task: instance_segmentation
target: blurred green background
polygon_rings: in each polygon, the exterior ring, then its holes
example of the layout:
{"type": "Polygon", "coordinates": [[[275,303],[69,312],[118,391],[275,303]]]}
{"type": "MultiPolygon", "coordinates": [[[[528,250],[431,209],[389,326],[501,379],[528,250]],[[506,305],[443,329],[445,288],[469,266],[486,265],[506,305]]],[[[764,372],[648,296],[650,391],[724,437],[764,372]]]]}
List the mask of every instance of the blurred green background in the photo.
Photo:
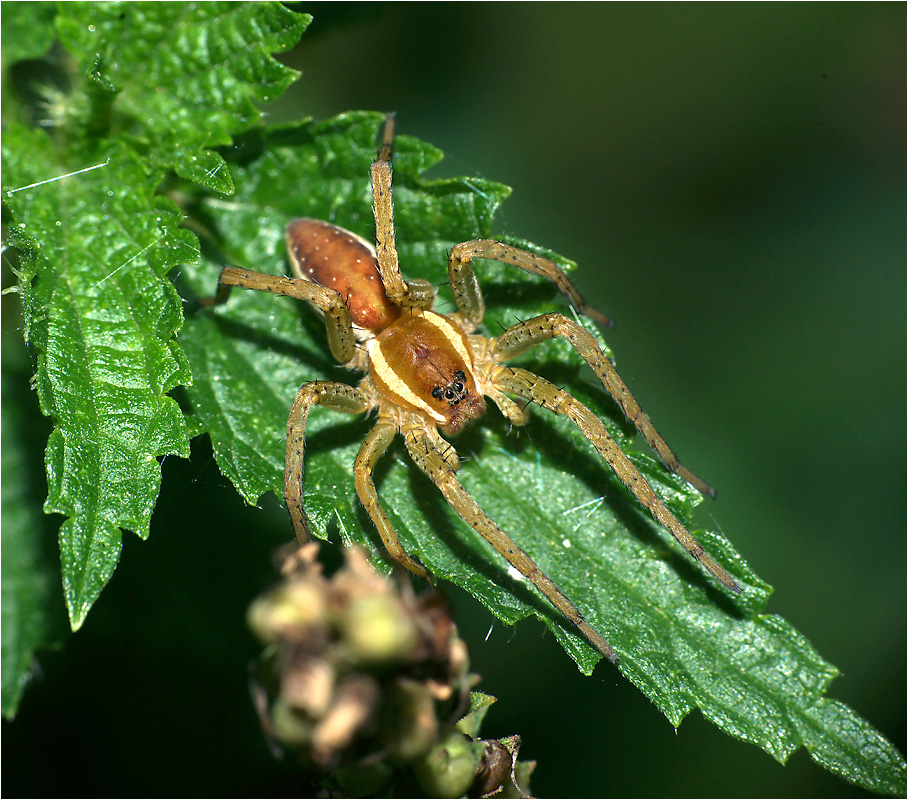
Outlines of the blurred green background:
{"type": "MultiPolygon", "coordinates": [[[[540,243],[581,263],[575,279],[591,303],[618,319],[608,338],[625,379],[683,461],[718,487],[719,498],[701,508],[700,525],[720,527],[776,592],[768,609],[791,620],[842,673],[830,690],[905,750],[906,667],[905,406],[905,4],[313,4],[298,7],[316,17],[297,49],[281,58],[305,74],[272,111],[273,118],[324,117],[359,107],[398,112],[398,131],[432,142],[448,155],[431,176],[479,175],[514,187],[495,228],[540,243]]],[[[257,651],[242,622],[247,602],[272,580],[267,552],[286,537],[287,521],[276,502],[246,508],[213,465],[208,444],[199,442],[190,461],[166,460],[162,496],[147,544],[127,533],[120,567],[81,631],[45,659],[13,725],[4,724],[3,791],[7,796],[306,795],[294,771],[272,762],[245,697],[246,663],[257,651]],[[262,533],[250,547],[249,527],[262,533]]],[[[522,734],[524,757],[540,761],[532,787],[539,796],[859,796],[798,751],[784,768],[759,750],[724,736],[694,712],[677,731],[626,680],[605,664],[585,679],[536,621],[505,629],[474,602],[450,591],[484,690],[501,698],[486,720],[484,735],[522,734]]],[[[35,484],[40,484],[43,421],[35,421],[35,484]]]]}

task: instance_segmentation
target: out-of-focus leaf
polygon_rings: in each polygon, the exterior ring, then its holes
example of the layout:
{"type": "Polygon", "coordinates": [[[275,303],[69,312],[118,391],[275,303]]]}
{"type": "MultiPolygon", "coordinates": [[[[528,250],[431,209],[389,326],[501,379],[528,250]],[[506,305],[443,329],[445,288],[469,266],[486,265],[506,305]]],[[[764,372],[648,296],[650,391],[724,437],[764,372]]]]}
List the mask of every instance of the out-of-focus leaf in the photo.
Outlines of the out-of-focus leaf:
{"type": "MultiPolygon", "coordinates": [[[[18,100],[18,93],[12,67],[20,61],[42,58],[52,46],[56,34],[54,24],[56,4],[49,2],[29,2],[25,3],[7,3],[0,18],[0,33],[2,37],[0,78],[2,113],[4,123],[8,124],[14,121],[24,122],[27,117],[26,110],[18,100]]],[[[32,85],[25,90],[34,92],[38,87],[32,85]]]]}
{"type": "Polygon", "coordinates": [[[22,341],[11,331],[3,336],[2,402],[0,406],[3,435],[2,462],[2,524],[0,530],[3,557],[0,561],[0,588],[2,592],[0,636],[0,650],[2,654],[2,714],[9,720],[15,716],[24,690],[34,671],[37,652],[55,646],[64,628],[64,615],[52,526],[40,508],[46,490],[40,468],[41,429],[37,401],[28,386],[28,376],[23,369],[11,370],[10,361],[25,361],[10,350],[24,350],[22,341]]]}
{"type": "Polygon", "coordinates": [[[21,60],[41,58],[50,49],[55,37],[54,19],[56,11],[56,2],[29,2],[18,4],[9,3],[4,6],[2,17],[2,67],[4,71],[11,65],[21,60]]]}

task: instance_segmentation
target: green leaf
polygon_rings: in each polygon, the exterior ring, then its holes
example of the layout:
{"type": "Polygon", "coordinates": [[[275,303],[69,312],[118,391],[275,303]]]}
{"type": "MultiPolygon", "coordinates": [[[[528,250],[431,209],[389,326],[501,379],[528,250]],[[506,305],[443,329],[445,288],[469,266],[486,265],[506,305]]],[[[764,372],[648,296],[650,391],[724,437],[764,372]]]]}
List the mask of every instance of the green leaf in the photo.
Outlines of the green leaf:
{"type": "MultiPolygon", "coordinates": [[[[16,120],[21,122],[25,121],[24,107],[16,101],[18,93],[12,67],[18,62],[30,59],[38,59],[45,55],[51,47],[55,38],[54,18],[56,4],[49,2],[7,3],[3,8],[4,12],[0,18],[2,45],[0,56],[2,63],[2,93],[0,99],[4,124],[16,120]]],[[[25,89],[34,91],[34,86],[25,89]]]]}
{"type": "Polygon", "coordinates": [[[896,796],[906,796],[905,761],[895,747],[849,707],[837,700],[821,699],[798,719],[797,724],[805,746],[817,763],[848,781],[874,792],[896,796]]]}
{"type": "Polygon", "coordinates": [[[0,529],[3,557],[0,561],[0,587],[2,594],[0,636],[2,640],[2,714],[10,720],[15,716],[24,690],[33,673],[37,652],[56,645],[64,628],[58,564],[54,551],[53,531],[47,517],[41,513],[41,504],[45,491],[43,476],[34,467],[41,445],[42,426],[36,400],[28,385],[28,374],[23,367],[25,357],[22,339],[12,332],[3,335],[2,412],[3,445],[2,452],[2,525],[0,529]]]}
{"type": "Polygon", "coordinates": [[[468,711],[456,724],[457,729],[474,739],[479,738],[479,730],[490,707],[497,702],[497,698],[478,691],[470,691],[470,706],[468,711]]]}
{"type": "Polygon", "coordinates": [[[165,275],[176,263],[193,259],[198,249],[193,236],[179,227],[182,218],[172,203],[154,194],[155,178],[149,179],[135,155],[126,148],[111,146],[95,170],[41,184],[40,179],[59,170],[60,156],[44,132],[13,127],[3,137],[4,197],[17,222],[10,241],[19,249],[26,339],[39,350],[36,380],[43,412],[56,420],[46,451],[49,495],[44,510],[68,516],[60,533],[64,588],[73,627],[77,629],[113,571],[119,556],[121,526],[146,537],[161,478],[157,458],[171,453],[188,454],[188,443],[180,409],[165,393],[190,379],[185,360],[173,336],[182,323],[181,301],[165,275]]]}
{"type": "MultiPolygon", "coordinates": [[[[626,491],[570,422],[538,410],[524,430],[513,431],[494,409],[454,442],[464,462],[459,477],[483,508],[524,547],[620,653],[622,670],[676,726],[695,707],[728,734],[755,743],[782,762],[803,743],[824,766],[859,784],[882,792],[904,783],[904,764],[893,747],[865,749],[867,729],[817,721],[824,694],[836,673],[786,621],[762,612],[770,591],[721,535],[706,530],[694,534],[746,589],[741,598],[732,597],[713,584],[626,491]]],[[[355,382],[358,378],[332,362],[325,345],[324,326],[312,312],[288,299],[252,292],[234,292],[228,306],[191,316],[181,337],[196,376],[188,397],[202,426],[210,432],[219,465],[250,503],[269,490],[280,496],[286,416],[299,385],[315,378],[355,382]]],[[[283,227],[291,217],[310,216],[332,221],[367,238],[373,235],[368,169],[382,116],[351,113],[326,122],[276,128],[241,141],[234,173],[238,190],[231,202],[212,200],[199,209],[229,262],[272,273],[284,273],[283,227]]],[[[545,622],[584,672],[589,673],[601,656],[520,577],[510,573],[503,558],[459,520],[396,443],[375,471],[380,498],[407,552],[417,555],[434,575],[465,588],[507,624],[533,614],[545,622]]],[[[398,246],[405,275],[428,278],[441,288],[440,310],[452,309],[446,286],[445,251],[456,242],[491,234],[492,215],[509,191],[496,183],[462,179],[423,181],[421,172],[439,160],[438,151],[401,135],[395,159],[395,203],[398,246]]],[[[318,410],[311,414],[307,438],[306,504],[318,535],[362,543],[378,554],[382,547],[353,489],[352,464],[370,421],[318,410]]],[[[517,320],[564,304],[549,284],[502,265],[482,262],[477,270],[489,305],[485,325],[492,334],[517,320]]],[[[631,432],[602,388],[592,385],[579,357],[563,342],[551,342],[520,359],[531,369],[564,386],[603,415],[610,432],[627,448],[631,432]]],[[[633,460],[675,513],[686,521],[700,497],[650,456],[637,454],[633,460]]],[[[213,294],[220,264],[205,261],[183,273],[188,291],[199,297],[213,294]]]]}
{"type": "MultiPolygon", "coordinates": [[[[58,62],[78,67],[60,83],[72,85],[67,92],[41,86],[47,106],[46,123],[52,132],[12,124],[3,136],[4,204],[11,214],[9,242],[18,249],[25,338],[38,355],[36,380],[43,411],[55,420],[45,451],[49,494],[44,510],[67,516],[59,535],[65,595],[73,628],[77,629],[118,563],[122,527],[146,537],[160,482],[159,458],[171,453],[188,455],[188,437],[182,412],[167,392],[191,379],[185,357],[173,337],[182,324],[181,301],[165,274],[176,265],[198,259],[196,236],[180,227],[183,217],[174,204],[157,193],[168,169],[209,188],[230,193],[233,183],[222,156],[209,147],[226,143],[261,117],[252,100],[266,100],[282,91],[296,75],[269,55],[294,44],[310,19],[275,3],[148,4],[70,3],[57,6],[56,28],[71,57],[58,62]]],[[[5,9],[4,37],[34,24],[35,31],[9,50],[12,59],[39,55],[48,44],[48,8],[23,5],[5,9]]]]}
{"type": "Polygon", "coordinates": [[[55,39],[54,20],[56,4],[52,2],[29,2],[20,4],[7,4],[2,15],[2,60],[4,73],[10,65],[25,59],[36,59],[45,55],[55,39]]]}
{"type": "Polygon", "coordinates": [[[86,67],[92,80],[112,93],[108,136],[122,138],[157,160],[158,167],[175,169],[179,176],[223,193],[232,193],[232,181],[222,159],[207,148],[229,144],[235,134],[253,125],[262,116],[252,101],[267,101],[281,94],[299,75],[270,56],[294,45],[312,17],[292,12],[279,3],[142,3],[134,4],[74,2],[60,5],[58,31],[65,46],[86,67]]]}

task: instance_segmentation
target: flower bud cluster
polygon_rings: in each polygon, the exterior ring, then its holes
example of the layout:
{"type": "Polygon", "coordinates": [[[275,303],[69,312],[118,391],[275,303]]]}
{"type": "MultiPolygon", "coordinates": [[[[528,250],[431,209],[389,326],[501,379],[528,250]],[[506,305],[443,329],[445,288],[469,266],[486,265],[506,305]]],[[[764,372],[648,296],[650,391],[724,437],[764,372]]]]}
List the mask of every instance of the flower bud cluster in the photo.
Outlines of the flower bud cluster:
{"type": "Polygon", "coordinates": [[[468,652],[437,592],[415,596],[408,582],[391,580],[374,571],[361,549],[347,548],[343,567],[327,579],[317,558],[318,544],[309,543],[286,557],[281,568],[283,582],[253,602],[248,611],[248,625],[267,648],[255,668],[253,694],[266,735],[277,752],[294,757],[309,770],[320,775],[327,788],[337,796],[370,796],[393,787],[396,794],[448,797],[497,795],[507,788],[522,794],[514,782],[518,738],[483,741],[475,735],[484,712],[476,713],[469,690],[479,677],[468,673],[468,652]]]}

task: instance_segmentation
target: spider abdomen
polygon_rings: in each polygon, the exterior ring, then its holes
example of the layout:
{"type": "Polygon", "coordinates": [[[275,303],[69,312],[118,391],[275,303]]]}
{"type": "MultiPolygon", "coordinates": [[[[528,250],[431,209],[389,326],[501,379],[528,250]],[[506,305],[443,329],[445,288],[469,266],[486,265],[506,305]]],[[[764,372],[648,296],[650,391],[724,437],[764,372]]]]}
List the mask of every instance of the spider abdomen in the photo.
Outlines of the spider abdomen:
{"type": "Polygon", "coordinates": [[[449,434],[458,433],[468,421],[481,415],[484,409],[482,396],[477,390],[472,352],[467,336],[459,326],[445,317],[429,310],[405,315],[369,343],[370,373],[377,388],[394,403],[427,416],[449,434]]]}
{"type": "Polygon", "coordinates": [[[290,222],[285,230],[288,254],[296,276],[337,291],[343,296],[348,307],[353,324],[363,330],[378,334],[400,316],[401,309],[394,305],[386,294],[380,275],[374,246],[353,233],[330,223],[301,217],[290,222]]]}

